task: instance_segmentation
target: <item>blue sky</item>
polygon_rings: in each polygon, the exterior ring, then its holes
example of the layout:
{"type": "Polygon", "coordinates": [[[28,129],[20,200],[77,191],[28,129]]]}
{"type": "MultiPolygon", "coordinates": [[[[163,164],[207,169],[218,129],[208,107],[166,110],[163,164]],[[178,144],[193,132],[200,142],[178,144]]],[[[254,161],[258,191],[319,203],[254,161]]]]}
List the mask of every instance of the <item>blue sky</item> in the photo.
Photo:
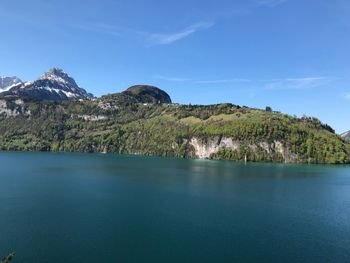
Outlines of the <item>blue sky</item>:
{"type": "Polygon", "coordinates": [[[339,133],[350,129],[350,2],[346,0],[188,0],[169,1],[165,0],[101,0],[97,1],[55,0],[0,0],[0,75],[16,75],[25,80],[34,79],[53,66],[61,67],[76,79],[77,83],[97,96],[123,90],[133,84],[148,84],[155,85],[167,91],[175,102],[198,104],[225,102],[262,108],[268,105],[279,111],[300,116],[304,114],[317,117],[334,127],[339,133]]]}

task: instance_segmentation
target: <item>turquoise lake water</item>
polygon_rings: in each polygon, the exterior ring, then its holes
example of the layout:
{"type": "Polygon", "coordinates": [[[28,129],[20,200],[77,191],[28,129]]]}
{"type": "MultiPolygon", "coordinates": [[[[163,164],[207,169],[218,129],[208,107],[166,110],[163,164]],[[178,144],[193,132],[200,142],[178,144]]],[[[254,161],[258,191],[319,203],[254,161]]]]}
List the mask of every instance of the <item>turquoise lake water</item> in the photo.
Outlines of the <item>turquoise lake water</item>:
{"type": "Polygon", "coordinates": [[[0,256],[4,256],[13,251],[17,253],[14,262],[24,263],[59,262],[224,262],[350,262],[350,166],[320,166],[265,164],[246,164],[230,162],[151,158],[136,156],[34,153],[0,153],[0,256]]]}

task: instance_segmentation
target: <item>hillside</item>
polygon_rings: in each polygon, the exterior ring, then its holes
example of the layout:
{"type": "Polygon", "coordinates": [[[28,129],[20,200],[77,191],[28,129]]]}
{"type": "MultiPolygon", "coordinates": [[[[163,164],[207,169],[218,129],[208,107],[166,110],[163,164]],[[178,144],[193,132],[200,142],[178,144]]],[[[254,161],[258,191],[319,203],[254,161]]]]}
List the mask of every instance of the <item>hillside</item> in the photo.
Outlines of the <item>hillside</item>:
{"type": "MultiPolygon", "coordinates": [[[[89,152],[140,154],[158,156],[169,156],[187,158],[199,158],[239,160],[275,162],[298,163],[325,163],[334,164],[349,163],[350,146],[328,126],[313,118],[297,118],[275,112],[237,106],[232,104],[203,105],[182,105],[167,103],[144,103],[142,95],[128,92],[107,95],[97,99],[57,101],[33,101],[26,98],[13,97],[0,100],[0,150],[46,151],[89,152]]],[[[146,99],[153,95],[147,92],[146,99]]]]}

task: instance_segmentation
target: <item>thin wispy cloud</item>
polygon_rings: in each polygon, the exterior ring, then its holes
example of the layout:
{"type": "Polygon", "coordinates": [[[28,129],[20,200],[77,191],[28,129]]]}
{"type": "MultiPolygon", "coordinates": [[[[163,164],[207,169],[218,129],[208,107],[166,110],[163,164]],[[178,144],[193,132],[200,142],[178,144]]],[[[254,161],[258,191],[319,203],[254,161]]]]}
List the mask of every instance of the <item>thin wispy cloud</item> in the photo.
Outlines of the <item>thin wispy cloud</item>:
{"type": "Polygon", "coordinates": [[[153,78],[166,81],[173,82],[187,82],[193,84],[223,84],[227,83],[227,84],[231,83],[240,82],[249,82],[252,80],[242,78],[222,79],[214,79],[210,80],[210,79],[205,80],[185,78],[179,77],[166,77],[162,75],[154,75],[153,78]]]}
{"type": "Polygon", "coordinates": [[[190,26],[178,32],[164,34],[152,33],[148,33],[148,41],[149,41],[151,45],[167,45],[183,39],[199,31],[208,29],[214,26],[216,24],[212,22],[202,22],[190,26]]]}
{"type": "Polygon", "coordinates": [[[191,81],[191,79],[185,78],[173,77],[169,77],[161,75],[156,75],[152,77],[155,79],[156,79],[172,82],[182,82],[191,81]]]}
{"type": "Polygon", "coordinates": [[[329,83],[330,79],[325,77],[305,77],[301,78],[291,78],[272,80],[267,82],[264,86],[266,90],[300,90],[314,88],[323,86],[329,83]]]}
{"type": "Polygon", "coordinates": [[[202,21],[188,26],[178,31],[167,33],[152,32],[145,30],[139,30],[119,25],[114,25],[101,22],[80,25],[76,25],[73,27],[92,32],[109,35],[115,37],[126,38],[144,42],[148,46],[169,45],[189,37],[194,34],[211,28],[223,17],[229,17],[239,15],[246,15],[251,13],[255,9],[260,6],[275,7],[289,1],[287,0],[251,0],[256,4],[246,7],[242,7],[230,10],[226,10],[220,13],[218,13],[215,22],[202,21]]]}
{"type": "MultiPolygon", "coordinates": [[[[185,82],[189,84],[198,85],[198,84],[205,85],[219,85],[221,84],[232,85],[240,83],[240,86],[243,85],[245,86],[254,84],[258,89],[269,90],[303,90],[317,88],[325,87],[337,78],[323,77],[311,77],[291,78],[263,80],[258,80],[242,78],[234,78],[212,79],[208,79],[204,80],[191,78],[175,77],[166,77],[162,75],[156,75],[152,77],[159,80],[171,82],[185,82]]],[[[350,92],[345,96],[350,100],[350,92]]]]}
{"type": "Polygon", "coordinates": [[[350,92],[346,92],[348,93],[345,93],[345,99],[350,100],[350,92]]]}
{"type": "Polygon", "coordinates": [[[203,80],[193,81],[197,84],[216,84],[225,83],[242,82],[250,82],[250,80],[241,78],[236,78],[232,79],[223,79],[207,80],[203,80]]]}
{"type": "Polygon", "coordinates": [[[173,33],[156,33],[138,30],[126,27],[121,26],[117,26],[98,22],[89,24],[75,26],[75,28],[96,33],[105,34],[116,37],[123,37],[135,39],[144,42],[149,46],[162,45],[168,45],[183,39],[199,31],[209,29],[216,24],[213,22],[202,22],[191,25],[184,29],[180,31],[173,33]]]}

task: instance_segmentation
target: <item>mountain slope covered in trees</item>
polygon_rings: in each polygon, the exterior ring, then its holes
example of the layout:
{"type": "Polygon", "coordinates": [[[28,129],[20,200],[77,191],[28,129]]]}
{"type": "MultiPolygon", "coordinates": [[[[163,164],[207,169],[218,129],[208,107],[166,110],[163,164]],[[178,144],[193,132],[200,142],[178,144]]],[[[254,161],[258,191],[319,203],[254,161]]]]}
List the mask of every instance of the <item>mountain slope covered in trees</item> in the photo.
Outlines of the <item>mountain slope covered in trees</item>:
{"type": "Polygon", "coordinates": [[[0,150],[7,150],[87,152],[122,153],[193,158],[203,158],[237,160],[282,162],[303,163],[349,163],[349,145],[328,126],[313,118],[297,118],[275,112],[241,107],[231,104],[223,104],[204,106],[169,104],[143,103],[131,94],[119,93],[93,100],[75,101],[27,101],[17,98],[3,99],[0,103],[0,150]]]}

